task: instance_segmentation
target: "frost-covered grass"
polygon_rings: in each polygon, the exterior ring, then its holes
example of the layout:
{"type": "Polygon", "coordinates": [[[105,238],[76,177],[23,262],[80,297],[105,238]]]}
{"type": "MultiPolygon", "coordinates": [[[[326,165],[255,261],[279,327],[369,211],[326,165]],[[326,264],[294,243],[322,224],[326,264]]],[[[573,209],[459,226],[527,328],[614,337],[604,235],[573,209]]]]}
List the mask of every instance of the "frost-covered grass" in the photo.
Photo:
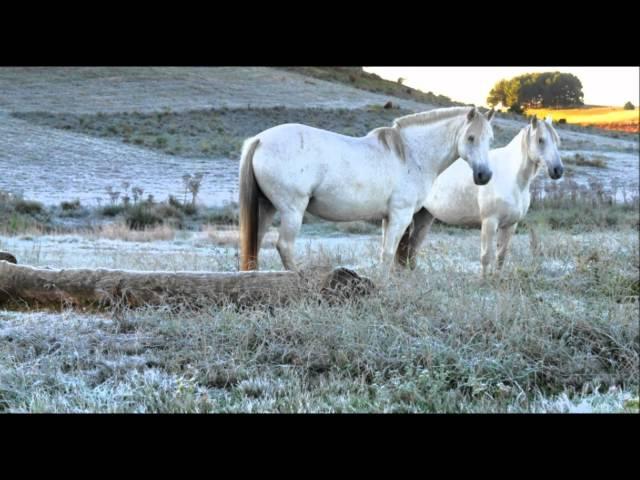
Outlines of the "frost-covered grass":
{"type": "Polygon", "coordinates": [[[575,395],[571,398],[565,393],[552,398],[540,398],[534,402],[532,411],[536,413],[640,413],[640,409],[638,401],[638,392],[622,391],[615,387],[612,387],[607,391],[602,394],[597,387],[588,391],[575,395]]]}
{"type": "Polygon", "coordinates": [[[42,126],[85,134],[96,137],[113,139],[171,155],[178,155],[194,158],[201,157],[205,158],[220,157],[238,159],[244,139],[282,123],[303,123],[312,126],[331,130],[348,135],[361,136],[374,128],[391,124],[396,117],[412,113],[412,110],[400,109],[383,110],[371,108],[352,109],[298,108],[272,107],[266,108],[203,109],[174,112],[91,114],[82,114],[34,112],[14,113],[14,117],[42,126]]]}
{"type": "MultiPolygon", "coordinates": [[[[241,311],[230,305],[202,310],[153,308],[89,315],[76,312],[0,312],[0,409],[7,412],[593,412],[636,412],[639,381],[638,267],[639,261],[637,230],[603,231],[576,235],[561,231],[540,230],[535,256],[531,255],[530,235],[517,234],[502,278],[479,279],[479,231],[440,227],[434,232],[415,272],[404,272],[385,284],[376,270],[378,236],[306,237],[298,245],[303,262],[351,265],[382,287],[371,297],[338,305],[323,304],[313,293],[288,306],[256,306],[241,311]]],[[[237,261],[234,248],[213,247],[204,234],[163,241],[138,243],[80,237],[0,237],[0,249],[13,251],[21,263],[59,267],[88,266],[118,268],[178,270],[233,270],[237,261]]],[[[264,250],[262,268],[281,268],[275,250],[264,250]]]]}

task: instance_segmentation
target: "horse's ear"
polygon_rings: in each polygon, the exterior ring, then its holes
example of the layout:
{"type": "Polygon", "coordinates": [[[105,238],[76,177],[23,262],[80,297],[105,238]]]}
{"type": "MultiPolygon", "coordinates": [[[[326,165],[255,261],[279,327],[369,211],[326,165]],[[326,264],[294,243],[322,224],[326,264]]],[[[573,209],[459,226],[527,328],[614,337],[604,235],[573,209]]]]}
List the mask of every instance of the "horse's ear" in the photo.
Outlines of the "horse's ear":
{"type": "Polygon", "coordinates": [[[493,107],[489,112],[487,116],[487,120],[490,122],[494,116],[495,115],[495,111],[493,107]]]}
{"type": "Polygon", "coordinates": [[[476,109],[474,105],[467,115],[467,119],[468,121],[472,121],[475,115],[475,113],[476,109]]]}
{"type": "Polygon", "coordinates": [[[549,115],[545,118],[545,122],[550,126],[552,126],[552,119],[551,115],[549,115]]]}
{"type": "Polygon", "coordinates": [[[536,128],[537,126],[537,116],[534,114],[531,118],[531,124],[533,128],[536,128]]]}

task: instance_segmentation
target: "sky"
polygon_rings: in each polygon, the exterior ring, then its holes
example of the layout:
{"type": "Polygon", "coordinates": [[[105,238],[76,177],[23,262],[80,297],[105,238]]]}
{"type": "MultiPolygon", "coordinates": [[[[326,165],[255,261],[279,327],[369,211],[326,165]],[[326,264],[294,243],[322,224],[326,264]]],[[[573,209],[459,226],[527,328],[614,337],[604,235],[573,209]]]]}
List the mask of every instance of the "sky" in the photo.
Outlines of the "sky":
{"type": "Polygon", "coordinates": [[[405,79],[404,84],[424,91],[448,96],[453,100],[486,107],[486,99],[491,89],[497,81],[526,73],[553,71],[572,73],[580,79],[583,85],[584,101],[586,105],[622,106],[629,100],[637,107],[640,102],[640,67],[560,67],[553,67],[364,67],[365,71],[375,73],[386,79],[396,81],[400,76],[405,79]]]}

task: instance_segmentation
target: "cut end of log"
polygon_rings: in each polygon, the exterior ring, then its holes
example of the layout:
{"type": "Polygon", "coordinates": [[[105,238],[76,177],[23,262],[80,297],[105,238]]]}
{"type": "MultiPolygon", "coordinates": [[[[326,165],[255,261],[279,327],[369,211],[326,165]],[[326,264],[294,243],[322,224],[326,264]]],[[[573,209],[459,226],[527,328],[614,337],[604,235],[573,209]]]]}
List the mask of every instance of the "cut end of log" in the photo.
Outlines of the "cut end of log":
{"type": "Polygon", "coordinates": [[[362,277],[352,270],[340,267],[333,270],[323,281],[321,290],[321,294],[326,297],[336,299],[347,299],[360,296],[365,296],[370,294],[374,291],[375,287],[372,281],[368,278],[362,277]]]}
{"type": "Polygon", "coordinates": [[[0,261],[6,261],[10,263],[17,264],[17,260],[15,256],[7,252],[0,251],[0,261]]]}

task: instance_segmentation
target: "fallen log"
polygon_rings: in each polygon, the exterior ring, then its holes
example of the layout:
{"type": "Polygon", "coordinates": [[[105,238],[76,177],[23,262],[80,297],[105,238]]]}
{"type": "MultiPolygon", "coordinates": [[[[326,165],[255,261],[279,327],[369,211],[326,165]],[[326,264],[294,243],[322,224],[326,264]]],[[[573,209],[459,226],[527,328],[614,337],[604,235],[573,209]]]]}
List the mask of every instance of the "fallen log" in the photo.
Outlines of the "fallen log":
{"type": "Polygon", "coordinates": [[[72,307],[94,309],[185,304],[196,307],[230,302],[243,305],[261,303],[271,305],[285,303],[315,292],[321,298],[336,301],[372,293],[374,286],[370,280],[344,268],[317,270],[298,273],[289,271],[211,272],[180,272],[134,271],[103,269],[60,269],[38,268],[10,263],[6,261],[0,261],[0,308],[51,308],[60,309],[72,307]]]}
{"type": "Polygon", "coordinates": [[[17,260],[15,256],[7,252],[1,251],[0,252],[0,261],[4,260],[11,263],[16,264],[17,260]]]}

